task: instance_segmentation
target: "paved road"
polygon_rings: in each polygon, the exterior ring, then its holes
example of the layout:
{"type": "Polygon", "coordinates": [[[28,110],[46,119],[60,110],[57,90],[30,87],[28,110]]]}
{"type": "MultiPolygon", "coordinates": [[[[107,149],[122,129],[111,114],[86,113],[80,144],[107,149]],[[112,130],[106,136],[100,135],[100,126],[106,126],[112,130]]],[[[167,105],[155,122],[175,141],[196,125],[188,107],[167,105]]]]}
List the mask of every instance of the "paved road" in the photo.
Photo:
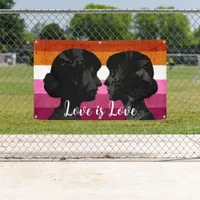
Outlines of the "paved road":
{"type": "Polygon", "coordinates": [[[200,162],[48,162],[44,163],[30,162],[2,162],[0,165],[0,194],[2,200],[55,200],[55,199],[62,200],[162,200],[199,200],[200,196],[200,185],[199,181],[200,173],[200,162]]]}

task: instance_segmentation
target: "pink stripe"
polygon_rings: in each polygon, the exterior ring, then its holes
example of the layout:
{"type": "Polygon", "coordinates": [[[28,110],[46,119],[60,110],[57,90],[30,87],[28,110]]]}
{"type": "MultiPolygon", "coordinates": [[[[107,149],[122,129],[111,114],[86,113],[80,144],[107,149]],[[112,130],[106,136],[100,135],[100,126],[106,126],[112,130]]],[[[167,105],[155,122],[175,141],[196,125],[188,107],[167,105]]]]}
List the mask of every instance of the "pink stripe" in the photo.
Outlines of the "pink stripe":
{"type": "MultiPolygon", "coordinates": [[[[54,110],[54,108],[35,108],[34,113],[35,119],[46,120],[53,114],[54,110]]],[[[149,108],[149,109],[153,114],[156,120],[161,120],[166,118],[166,108],[149,108]]],[[[124,120],[125,118],[125,116],[121,116],[111,117],[108,116],[109,111],[108,109],[104,109],[105,113],[101,120],[124,120]]],[[[95,109],[94,108],[90,110],[92,110],[94,114],[89,117],[85,116],[82,116],[82,120],[99,120],[95,113],[95,109]]],[[[116,110],[115,108],[114,113],[116,110]]]]}
{"type": "Polygon", "coordinates": [[[150,107],[154,108],[161,107],[165,107],[166,109],[166,94],[157,94],[157,93],[153,95],[149,98],[144,100],[146,101],[145,102],[148,108],[150,107]]]}
{"type": "MultiPolygon", "coordinates": [[[[34,97],[34,107],[41,107],[39,108],[46,107],[55,107],[59,106],[60,100],[60,98],[53,98],[51,97],[47,94],[35,94],[34,97]]],[[[110,103],[109,96],[106,94],[97,94],[96,98],[95,100],[90,102],[85,102],[81,104],[84,105],[89,108],[95,108],[98,106],[105,108],[108,108],[109,101],[110,103]]],[[[156,94],[149,97],[151,98],[145,99],[145,102],[148,108],[149,107],[155,108],[158,107],[166,107],[166,94],[156,94]]],[[[121,101],[116,101],[115,104],[115,108],[118,108],[123,107],[123,103],[122,105],[121,101]]]]}
{"type": "Polygon", "coordinates": [[[158,90],[156,94],[166,94],[166,90],[167,86],[166,88],[167,84],[167,81],[165,80],[156,80],[156,81],[158,85],[158,90]]]}
{"type": "Polygon", "coordinates": [[[107,86],[104,85],[104,82],[106,81],[102,80],[101,81],[102,85],[103,86],[99,87],[98,92],[98,94],[107,94],[108,93],[107,90],[107,86]]]}
{"type": "Polygon", "coordinates": [[[34,94],[46,94],[46,91],[44,89],[44,84],[43,80],[34,80],[34,94]]]}
{"type": "Polygon", "coordinates": [[[48,107],[58,107],[60,103],[60,98],[53,98],[51,97],[47,94],[35,94],[34,97],[34,107],[42,107],[40,108],[45,107],[43,108],[48,107]]]}
{"type": "MultiPolygon", "coordinates": [[[[44,89],[44,85],[43,80],[34,80],[34,93],[37,94],[46,94],[46,91],[44,89]]],[[[166,80],[157,80],[158,88],[157,94],[166,94],[166,80]]],[[[107,88],[104,84],[103,85],[104,81],[100,81],[102,82],[102,86],[100,88],[99,86],[98,94],[107,94],[107,88]]]]}

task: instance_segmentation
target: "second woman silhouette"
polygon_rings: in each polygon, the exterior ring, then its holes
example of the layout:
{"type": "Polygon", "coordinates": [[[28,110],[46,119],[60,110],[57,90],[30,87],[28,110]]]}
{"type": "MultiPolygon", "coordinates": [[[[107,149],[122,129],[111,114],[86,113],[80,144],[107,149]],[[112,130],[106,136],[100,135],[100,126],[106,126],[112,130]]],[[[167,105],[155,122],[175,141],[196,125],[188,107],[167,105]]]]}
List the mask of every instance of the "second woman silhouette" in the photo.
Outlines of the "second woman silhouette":
{"type": "Polygon", "coordinates": [[[110,72],[110,73],[104,84],[108,87],[107,88],[110,100],[121,100],[124,105],[125,109],[131,108],[135,109],[134,115],[129,114],[126,119],[128,120],[137,119],[141,120],[142,119],[146,120],[147,119],[154,119],[153,115],[148,109],[145,104],[144,99],[149,97],[157,92],[158,88],[157,83],[153,78],[154,74],[153,67],[150,59],[145,55],[139,52],[133,51],[127,51],[123,52],[117,53],[109,57],[107,61],[107,66],[110,72]]]}

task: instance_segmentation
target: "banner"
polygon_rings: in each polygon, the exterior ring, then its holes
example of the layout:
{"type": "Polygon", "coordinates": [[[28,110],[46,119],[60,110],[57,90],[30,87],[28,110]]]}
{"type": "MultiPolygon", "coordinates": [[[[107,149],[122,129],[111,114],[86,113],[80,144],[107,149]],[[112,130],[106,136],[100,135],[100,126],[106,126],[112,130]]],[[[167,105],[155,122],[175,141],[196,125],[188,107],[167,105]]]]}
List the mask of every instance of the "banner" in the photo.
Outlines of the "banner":
{"type": "Polygon", "coordinates": [[[76,41],[54,40],[36,40],[34,47],[34,115],[35,119],[48,120],[160,120],[166,118],[166,42],[162,40],[99,41],[76,41]]]}

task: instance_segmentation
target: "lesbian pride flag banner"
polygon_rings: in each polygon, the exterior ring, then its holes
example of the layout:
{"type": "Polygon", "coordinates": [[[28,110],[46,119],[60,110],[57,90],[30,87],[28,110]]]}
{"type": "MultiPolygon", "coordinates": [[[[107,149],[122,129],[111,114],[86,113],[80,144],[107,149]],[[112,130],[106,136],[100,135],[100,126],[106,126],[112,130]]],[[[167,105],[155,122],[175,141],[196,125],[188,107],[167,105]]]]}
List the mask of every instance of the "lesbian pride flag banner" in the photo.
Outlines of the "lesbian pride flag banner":
{"type": "Polygon", "coordinates": [[[147,40],[113,41],[82,41],[48,40],[36,40],[34,46],[34,115],[35,119],[46,120],[72,120],[132,120],[136,119],[143,120],[160,120],[166,118],[166,42],[163,40],[147,40]]]}

